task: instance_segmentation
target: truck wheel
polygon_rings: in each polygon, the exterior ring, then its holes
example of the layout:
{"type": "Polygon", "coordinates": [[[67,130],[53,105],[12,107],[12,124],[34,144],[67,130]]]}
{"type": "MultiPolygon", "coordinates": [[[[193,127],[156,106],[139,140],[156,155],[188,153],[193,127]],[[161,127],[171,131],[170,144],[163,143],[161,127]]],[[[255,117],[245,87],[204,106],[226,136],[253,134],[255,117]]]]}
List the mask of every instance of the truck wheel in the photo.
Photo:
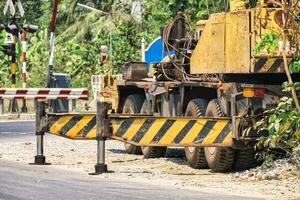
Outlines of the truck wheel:
{"type": "MultiPolygon", "coordinates": [[[[204,147],[205,155],[209,168],[214,172],[225,172],[231,170],[233,164],[235,152],[232,148],[224,147],[204,147]]],[[[215,99],[209,102],[206,112],[206,117],[221,117],[223,116],[220,105],[219,100],[215,99]]]]}
{"type": "MultiPolygon", "coordinates": [[[[144,156],[144,158],[157,158],[164,157],[166,153],[167,147],[142,147],[141,149],[144,156]]],[[[141,109],[141,114],[150,114],[151,112],[151,110],[150,105],[149,105],[147,100],[145,100],[141,109]]]]}
{"type": "Polygon", "coordinates": [[[255,153],[254,149],[246,149],[244,150],[237,150],[236,152],[235,161],[234,159],[233,169],[237,171],[241,171],[256,167],[259,164],[256,158],[255,159],[256,151],[255,153]]]}
{"type": "Polygon", "coordinates": [[[164,157],[166,153],[167,147],[142,147],[142,152],[144,156],[144,158],[148,159],[153,158],[157,158],[164,157]]]}
{"type": "MultiPolygon", "coordinates": [[[[144,96],[142,95],[129,95],[126,99],[125,103],[124,104],[122,113],[125,114],[135,114],[140,113],[141,108],[144,100],[144,96]]],[[[132,154],[142,155],[141,147],[127,143],[123,143],[125,144],[125,148],[127,152],[127,153],[132,154]]]]}
{"type": "MultiPolygon", "coordinates": [[[[208,165],[205,156],[204,148],[202,147],[185,147],[185,154],[187,162],[189,166],[195,169],[204,169],[208,168],[208,165]]],[[[208,104],[207,100],[198,98],[200,99],[194,99],[190,101],[187,107],[186,111],[185,116],[194,117],[203,117],[205,114],[206,109],[208,104]]]]}

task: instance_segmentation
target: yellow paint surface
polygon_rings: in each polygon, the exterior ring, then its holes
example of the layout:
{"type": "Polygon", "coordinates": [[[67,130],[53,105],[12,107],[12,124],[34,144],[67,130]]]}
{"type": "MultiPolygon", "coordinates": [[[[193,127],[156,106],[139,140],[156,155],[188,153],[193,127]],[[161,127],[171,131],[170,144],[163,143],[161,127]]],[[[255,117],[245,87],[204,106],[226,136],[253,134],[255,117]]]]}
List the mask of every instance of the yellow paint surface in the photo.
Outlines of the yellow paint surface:
{"type": "Polygon", "coordinates": [[[94,116],[85,116],[66,133],[66,137],[67,136],[71,138],[75,138],[78,133],[94,118],[94,116]]]}
{"type": "Polygon", "coordinates": [[[72,116],[64,116],[60,118],[58,119],[60,120],[58,120],[51,126],[49,130],[51,132],[49,133],[55,134],[59,134],[59,132],[63,126],[64,126],[74,117],[72,116]]]}
{"type": "Polygon", "coordinates": [[[225,121],[218,121],[212,129],[207,136],[203,141],[202,144],[205,145],[212,144],[218,136],[223,129],[227,124],[229,122],[225,121]]]}
{"type": "Polygon", "coordinates": [[[177,121],[172,125],[159,142],[158,144],[170,144],[185,126],[189,121],[187,120],[183,121],[182,119],[181,121],[177,121]]]}
{"type": "Polygon", "coordinates": [[[155,122],[145,134],[144,136],[139,143],[140,144],[149,144],[153,139],[157,133],[164,124],[166,121],[166,119],[157,119],[155,122]]]}

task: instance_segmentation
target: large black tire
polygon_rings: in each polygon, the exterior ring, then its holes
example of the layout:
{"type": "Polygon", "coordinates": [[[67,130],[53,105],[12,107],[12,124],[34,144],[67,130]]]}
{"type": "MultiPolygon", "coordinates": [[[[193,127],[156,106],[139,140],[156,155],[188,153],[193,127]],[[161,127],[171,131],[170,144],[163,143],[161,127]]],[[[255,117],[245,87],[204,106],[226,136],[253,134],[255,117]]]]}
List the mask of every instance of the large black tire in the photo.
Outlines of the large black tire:
{"type": "MultiPolygon", "coordinates": [[[[142,147],[141,149],[144,156],[144,158],[148,159],[153,158],[157,158],[164,157],[166,153],[167,149],[167,147],[142,147]]],[[[151,112],[151,110],[150,105],[149,105],[147,100],[145,100],[141,109],[141,114],[150,114],[151,112]]]]}
{"type": "MultiPolygon", "coordinates": [[[[126,99],[123,108],[122,113],[125,114],[136,114],[140,113],[144,100],[145,99],[143,95],[129,95],[126,99]]],[[[132,154],[142,155],[142,152],[141,147],[127,143],[124,143],[125,147],[127,153],[132,154]]]]}
{"type": "Polygon", "coordinates": [[[252,149],[248,148],[250,149],[241,150],[237,150],[236,153],[234,161],[233,168],[236,171],[240,171],[247,170],[251,168],[253,168],[259,165],[259,163],[255,157],[256,153],[254,149],[252,149]]]}
{"type": "Polygon", "coordinates": [[[144,156],[144,158],[148,159],[153,158],[157,158],[164,157],[166,153],[167,147],[142,147],[142,152],[144,156]]]}
{"type": "MultiPolygon", "coordinates": [[[[195,169],[204,169],[208,168],[208,165],[205,156],[204,148],[202,147],[186,147],[185,150],[185,154],[187,162],[189,166],[195,169]]],[[[205,113],[207,107],[208,101],[204,99],[194,99],[190,101],[187,107],[186,111],[185,116],[194,117],[202,117],[206,114],[205,113]]]]}
{"type": "MultiPolygon", "coordinates": [[[[224,147],[205,147],[204,150],[205,151],[205,155],[209,168],[214,172],[226,172],[232,169],[232,167],[234,160],[235,152],[232,148],[224,147]]],[[[219,99],[214,99],[209,102],[206,112],[206,117],[222,117],[223,115],[220,104],[218,100],[219,99]]]]}

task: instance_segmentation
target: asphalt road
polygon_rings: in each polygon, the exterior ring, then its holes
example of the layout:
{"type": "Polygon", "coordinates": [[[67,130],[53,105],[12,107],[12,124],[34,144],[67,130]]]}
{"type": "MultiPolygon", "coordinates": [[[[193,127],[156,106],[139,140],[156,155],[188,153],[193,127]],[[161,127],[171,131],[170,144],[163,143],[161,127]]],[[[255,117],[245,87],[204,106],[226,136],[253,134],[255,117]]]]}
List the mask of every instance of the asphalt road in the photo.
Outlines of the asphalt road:
{"type": "MultiPolygon", "coordinates": [[[[182,199],[187,200],[252,200],[257,198],[248,198],[240,196],[235,196],[198,190],[179,189],[174,187],[162,186],[154,184],[139,183],[131,181],[112,180],[101,176],[90,176],[84,173],[68,170],[59,170],[53,166],[33,166],[4,160],[0,158],[0,200],[11,200],[40,199],[47,200],[58,199],[71,200],[80,199],[123,200],[151,200],[155,199],[178,200],[182,199]]],[[[34,136],[34,122],[0,122],[0,144],[8,140],[24,140],[34,136]]]]}
{"type": "Polygon", "coordinates": [[[0,121],[0,140],[7,139],[11,139],[9,140],[16,139],[21,139],[21,140],[29,137],[33,137],[35,132],[35,122],[33,121],[0,121]]]}

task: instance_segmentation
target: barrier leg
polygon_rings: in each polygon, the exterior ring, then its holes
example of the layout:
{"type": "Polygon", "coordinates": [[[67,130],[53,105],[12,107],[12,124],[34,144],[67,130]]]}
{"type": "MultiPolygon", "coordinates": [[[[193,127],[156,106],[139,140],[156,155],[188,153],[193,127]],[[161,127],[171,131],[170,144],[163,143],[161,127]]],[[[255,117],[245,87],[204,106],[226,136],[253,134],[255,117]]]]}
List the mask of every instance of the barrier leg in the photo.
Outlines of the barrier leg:
{"type": "Polygon", "coordinates": [[[9,108],[9,112],[12,113],[18,113],[18,104],[16,99],[12,99],[11,101],[10,99],[9,108]]]}
{"type": "Polygon", "coordinates": [[[103,138],[99,138],[97,141],[97,164],[95,166],[95,173],[92,173],[92,175],[94,174],[98,175],[97,174],[107,173],[108,171],[107,165],[105,163],[105,140],[107,139],[103,138]]]}
{"type": "Polygon", "coordinates": [[[97,113],[96,117],[97,125],[97,138],[96,136],[97,144],[97,162],[95,166],[95,171],[94,173],[90,173],[90,175],[98,175],[104,173],[109,173],[107,166],[105,163],[105,142],[110,133],[110,124],[108,119],[107,116],[108,111],[111,105],[107,103],[97,102],[97,113]]]}
{"type": "Polygon", "coordinates": [[[23,99],[23,102],[21,103],[23,103],[21,111],[23,112],[21,113],[27,113],[28,112],[26,99],[23,99]]]}
{"type": "Polygon", "coordinates": [[[0,115],[4,115],[4,100],[2,99],[0,99],[0,115]]]}
{"type": "Polygon", "coordinates": [[[37,155],[36,155],[34,160],[34,164],[41,165],[47,164],[46,163],[46,159],[44,155],[43,148],[43,136],[45,135],[37,135],[37,155]]]}
{"type": "Polygon", "coordinates": [[[30,164],[37,165],[50,165],[50,163],[46,163],[46,158],[44,155],[44,137],[45,133],[44,128],[45,124],[44,124],[46,113],[45,108],[46,110],[45,103],[46,102],[41,102],[37,101],[36,104],[36,136],[37,152],[35,157],[34,158],[34,163],[30,163],[30,164]]]}

